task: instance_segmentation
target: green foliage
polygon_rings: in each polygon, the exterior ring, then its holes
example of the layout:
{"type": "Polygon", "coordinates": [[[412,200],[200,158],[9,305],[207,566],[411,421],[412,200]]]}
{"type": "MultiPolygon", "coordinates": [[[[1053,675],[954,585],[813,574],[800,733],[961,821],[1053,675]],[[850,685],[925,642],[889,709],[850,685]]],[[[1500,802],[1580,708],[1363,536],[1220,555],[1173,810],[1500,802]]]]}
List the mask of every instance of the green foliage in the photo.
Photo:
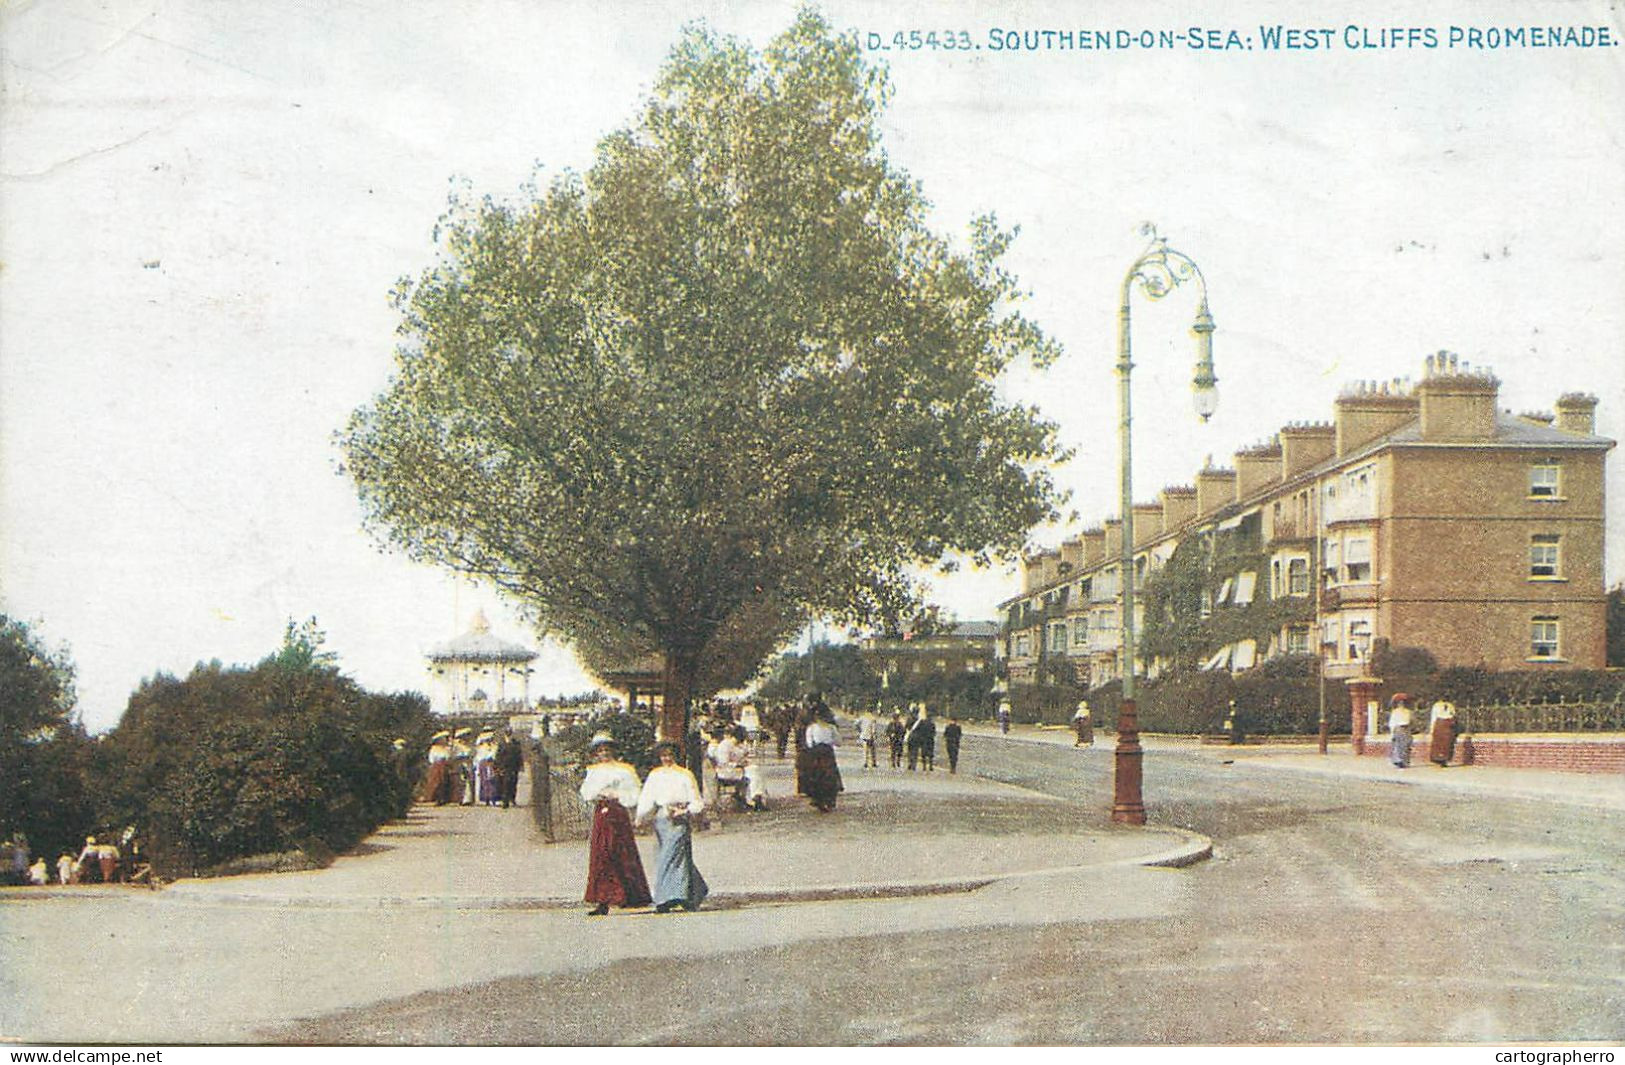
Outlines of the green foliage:
{"type": "Polygon", "coordinates": [[[341,675],[315,639],[284,650],[249,668],[201,664],[184,680],[161,675],[145,682],[132,696],[119,725],[99,744],[96,778],[103,782],[104,824],[136,824],[154,858],[171,872],[194,872],[247,856],[297,851],[318,855],[344,851],[384,821],[401,816],[409,806],[416,773],[434,723],[425,700],[416,694],[373,695],[341,675]]]}
{"type": "Polygon", "coordinates": [[[994,382],[1015,359],[1048,363],[1059,349],[1015,308],[1024,293],[999,263],[1014,235],[979,218],[963,251],[933,233],[920,187],[888,160],[878,137],[887,81],[817,16],[806,12],[762,53],[697,27],[679,41],[636,120],[605,137],[587,174],[564,174],[515,203],[456,199],[439,226],[441,261],[397,289],[401,340],[389,389],[355,414],[340,439],[371,527],[410,556],[486,579],[511,593],[595,667],[656,650],[668,657],[666,706],[680,709],[690,693],[741,683],[813,613],[860,621],[899,616],[918,598],[910,567],[962,550],[979,562],[1019,552],[1030,527],[1055,515],[1058,495],[1046,465],[1061,456],[1052,424],[999,399],[994,382]]]}
{"type": "Polygon", "coordinates": [[[1224,646],[1248,639],[1255,640],[1260,655],[1283,627],[1313,620],[1313,600],[1304,596],[1273,599],[1269,596],[1269,554],[1256,546],[1256,538],[1239,529],[1220,532],[1211,548],[1199,537],[1189,537],[1178,546],[1166,565],[1144,582],[1145,621],[1138,649],[1143,662],[1160,657],[1173,664],[1174,669],[1191,669],[1224,646]],[[1204,592],[1211,602],[1222,588],[1224,581],[1249,570],[1258,576],[1254,597],[1248,605],[1216,605],[1207,619],[1200,616],[1204,592]]]}
{"type": "Polygon", "coordinates": [[[584,766],[589,760],[588,744],[597,732],[607,732],[615,740],[619,759],[634,765],[640,777],[645,777],[657,761],[654,751],[656,736],[652,720],[640,713],[611,713],[600,715],[590,721],[571,726],[555,736],[549,744],[551,757],[584,766]]]}
{"type": "Polygon", "coordinates": [[[1392,677],[1429,675],[1437,672],[1439,667],[1435,656],[1425,648],[1409,646],[1393,647],[1386,638],[1379,638],[1373,642],[1369,664],[1371,673],[1375,676],[1385,678],[1392,677]]]}
{"type": "MultiPolygon", "coordinates": [[[[1215,734],[1222,730],[1232,699],[1235,703],[1238,723],[1247,735],[1310,735],[1319,732],[1320,697],[1317,691],[1317,662],[1313,656],[1289,656],[1271,660],[1260,668],[1234,675],[1226,671],[1183,671],[1163,676],[1136,689],[1137,715],[1141,731],[1180,734],[1215,734]]],[[[1326,715],[1333,733],[1347,735],[1351,719],[1346,684],[1330,679],[1325,684],[1326,715]]],[[[1115,727],[1121,699],[1120,682],[1114,681],[1089,693],[1097,727],[1115,727]]]]}
{"type": "Polygon", "coordinates": [[[28,624],[0,614],[0,839],[19,832],[25,835],[34,854],[53,860],[63,849],[77,852],[91,814],[91,804],[83,783],[92,745],[74,715],[74,671],[66,652],[48,649],[28,624]]]}
{"type": "Polygon", "coordinates": [[[872,704],[880,693],[880,679],[863,659],[857,645],[820,642],[812,645],[807,653],[786,652],[776,657],[770,665],[768,678],[758,689],[759,698],[770,700],[798,700],[814,692],[821,692],[829,705],[836,707],[853,707],[872,704]]]}

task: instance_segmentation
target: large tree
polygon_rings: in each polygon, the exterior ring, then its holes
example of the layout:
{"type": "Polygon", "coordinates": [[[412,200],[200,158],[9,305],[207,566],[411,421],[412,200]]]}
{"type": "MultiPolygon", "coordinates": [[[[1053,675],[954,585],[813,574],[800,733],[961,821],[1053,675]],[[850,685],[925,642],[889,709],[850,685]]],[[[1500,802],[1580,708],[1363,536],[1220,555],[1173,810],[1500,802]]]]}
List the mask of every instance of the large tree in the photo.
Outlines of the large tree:
{"type": "Polygon", "coordinates": [[[1054,515],[1057,494],[1044,466],[1059,457],[1052,424],[997,397],[993,382],[1014,359],[1053,360],[1057,347],[1014,307],[1023,293],[998,262],[1013,236],[987,217],[974,221],[962,248],[932,233],[922,192],[882,151],[878,123],[888,92],[885,76],[808,11],[762,53],[697,27],[686,30],[633,122],[603,139],[586,174],[565,173],[514,201],[455,199],[441,223],[439,261],[396,291],[402,319],[396,371],[386,391],[355,414],[340,439],[372,528],[412,556],[492,581],[527,605],[539,627],[571,641],[590,667],[660,651],[666,664],[664,735],[672,734],[695,690],[743,681],[812,612],[869,622],[907,608],[914,596],[911,567],[963,551],[980,563],[1019,551],[1029,527],[1054,515]]]}

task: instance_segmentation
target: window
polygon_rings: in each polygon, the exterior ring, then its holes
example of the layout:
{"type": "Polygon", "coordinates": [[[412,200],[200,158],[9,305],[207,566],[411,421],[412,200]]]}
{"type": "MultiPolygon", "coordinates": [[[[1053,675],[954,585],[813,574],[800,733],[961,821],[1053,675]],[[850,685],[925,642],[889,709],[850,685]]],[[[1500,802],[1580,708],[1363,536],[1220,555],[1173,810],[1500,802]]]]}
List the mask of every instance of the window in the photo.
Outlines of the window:
{"type": "Polygon", "coordinates": [[[1284,645],[1286,654],[1293,655],[1302,655],[1310,653],[1310,630],[1308,625],[1296,625],[1288,627],[1285,631],[1284,645]]]}
{"type": "Polygon", "coordinates": [[[1030,637],[1028,633],[1022,633],[1015,636],[1015,644],[1014,655],[1018,657],[1023,657],[1030,656],[1031,652],[1030,637]]]}
{"type": "Polygon", "coordinates": [[[1073,621],[1073,646],[1085,646],[1088,641],[1088,617],[1080,616],[1073,621]]]}
{"type": "Polygon", "coordinates": [[[1366,538],[1351,538],[1344,543],[1344,568],[1346,581],[1353,583],[1370,581],[1372,577],[1371,572],[1371,541],[1366,538]]]}
{"type": "Polygon", "coordinates": [[[1536,616],[1531,620],[1530,641],[1530,659],[1558,659],[1560,650],[1558,618],[1551,616],[1536,616]]]}
{"type": "Polygon", "coordinates": [[[1542,498],[1553,499],[1560,498],[1561,478],[1561,465],[1554,460],[1532,464],[1529,469],[1529,488],[1528,493],[1531,498],[1542,498]]]}
{"type": "Polygon", "coordinates": [[[1065,653],[1067,645],[1067,625],[1062,622],[1050,626],[1050,632],[1049,649],[1053,652],[1065,653]]]}
{"type": "Polygon", "coordinates": [[[1328,540],[1325,545],[1323,564],[1325,570],[1332,575],[1334,580],[1340,565],[1341,553],[1341,546],[1339,542],[1334,540],[1328,540]]]}
{"type": "Polygon", "coordinates": [[[1347,627],[1347,653],[1345,657],[1349,660],[1359,660],[1365,658],[1370,645],[1371,631],[1371,623],[1368,619],[1354,618],[1349,621],[1347,627]]]}
{"type": "Polygon", "coordinates": [[[1200,592],[1199,614],[1202,619],[1210,617],[1214,609],[1213,595],[1210,589],[1204,588],[1200,592]]]}
{"type": "Polygon", "coordinates": [[[1531,579],[1560,579],[1560,536],[1555,534],[1536,534],[1531,539],[1529,554],[1529,575],[1531,579]]]}
{"type": "Polygon", "coordinates": [[[1309,560],[1304,558],[1292,558],[1288,564],[1288,594],[1292,596],[1305,596],[1310,594],[1309,569],[1309,560]]]}
{"type": "Polygon", "coordinates": [[[1270,590],[1272,599],[1279,599],[1285,594],[1286,588],[1282,575],[1282,565],[1278,559],[1271,562],[1271,571],[1270,590]]]}
{"type": "Polygon", "coordinates": [[[1256,573],[1252,571],[1247,571],[1239,574],[1236,580],[1234,603],[1239,606],[1249,605],[1252,601],[1256,584],[1256,573]]]}
{"type": "Polygon", "coordinates": [[[1322,635],[1321,641],[1324,646],[1331,646],[1335,649],[1340,642],[1341,625],[1339,619],[1334,617],[1321,620],[1322,635]]]}

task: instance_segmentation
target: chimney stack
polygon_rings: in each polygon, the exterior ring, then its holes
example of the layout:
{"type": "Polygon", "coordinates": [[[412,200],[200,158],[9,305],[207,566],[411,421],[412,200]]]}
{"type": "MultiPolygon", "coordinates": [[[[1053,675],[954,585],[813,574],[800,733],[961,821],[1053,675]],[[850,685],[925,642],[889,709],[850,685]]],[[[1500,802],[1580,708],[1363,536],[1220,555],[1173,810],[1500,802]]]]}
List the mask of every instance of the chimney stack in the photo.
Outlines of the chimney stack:
{"type": "Polygon", "coordinates": [[[1234,452],[1234,461],[1237,474],[1237,499],[1246,499],[1259,489],[1278,480],[1283,466],[1281,445],[1275,439],[1266,443],[1234,452]]]}
{"type": "Polygon", "coordinates": [[[1416,390],[1419,401],[1422,439],[1432,441],[1486,441],[1494,438],[1499,381],[1488,370],[1472,368],[1452,353],[1441,351],[1427,360],[1427,372],[1416,390]]]}
{"type": "Polygon", "coordinates": [[[1173,486],[1165,488],[1160,494],[1163,511],[1162,526],[1164,531],[1171,531],[1185,525],[1194,519],[1197,513],[1197,499],[1196,488],[1189,486],[1173,486]]]}
{"type": "Polygon", "coordinates": [[[1344,391],[1335,402],[1335,455],[1342,456],[1394,431],[1415,418],[1419,408],[1419,401],[1404,382],[1361,381],[1344,391]]]}
{"type": "Polygon", "coordinates": [[[1281,449],[1281,474],[1283,480],[1289,479],[1297,474],[1333,457],[1336,452],[1336,431],[1330,423],[1291,423],[1281,428],[1277,436],[1281,449]]]}
{"type": "Polygon", "coordinates": [[[1235,470],[1208,467],[1199,471],[1196,476],[1197,517],[1204,517],[1237,501],[1237,475],[1235,470]]]}
{"type": "Polygon", "coordinates": [[[1163,523],[1163,506],[1159,503],[1143,503],[1134,505],[1132,509],[1134,524],[1134,547],[1139,547],[1161,535],[1164,530],[1163,523]]]}
{"type": "Polygon", "coordinates": [[[1599,399],[1594,395],[1579,393],[1567,393],[1559,398],[1555,405],[1558,428],[1569,433],[1588,435],[1595,435],[1595,410],[1599,399]]]}

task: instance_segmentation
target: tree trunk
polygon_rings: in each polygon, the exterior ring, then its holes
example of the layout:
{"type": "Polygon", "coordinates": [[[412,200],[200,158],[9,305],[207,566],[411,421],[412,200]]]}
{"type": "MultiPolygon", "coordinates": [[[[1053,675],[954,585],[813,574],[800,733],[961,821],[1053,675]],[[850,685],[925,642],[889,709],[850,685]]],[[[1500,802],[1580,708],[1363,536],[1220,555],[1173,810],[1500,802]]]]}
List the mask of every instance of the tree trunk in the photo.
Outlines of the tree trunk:
{"type": "Polygon", "coordinates": [[[698,657],[691,654],[668,651],[665,656],[662,680],[662,708],[658,719],[657,741],[685,744],[688,710],[698,668],[698,657]]]}

